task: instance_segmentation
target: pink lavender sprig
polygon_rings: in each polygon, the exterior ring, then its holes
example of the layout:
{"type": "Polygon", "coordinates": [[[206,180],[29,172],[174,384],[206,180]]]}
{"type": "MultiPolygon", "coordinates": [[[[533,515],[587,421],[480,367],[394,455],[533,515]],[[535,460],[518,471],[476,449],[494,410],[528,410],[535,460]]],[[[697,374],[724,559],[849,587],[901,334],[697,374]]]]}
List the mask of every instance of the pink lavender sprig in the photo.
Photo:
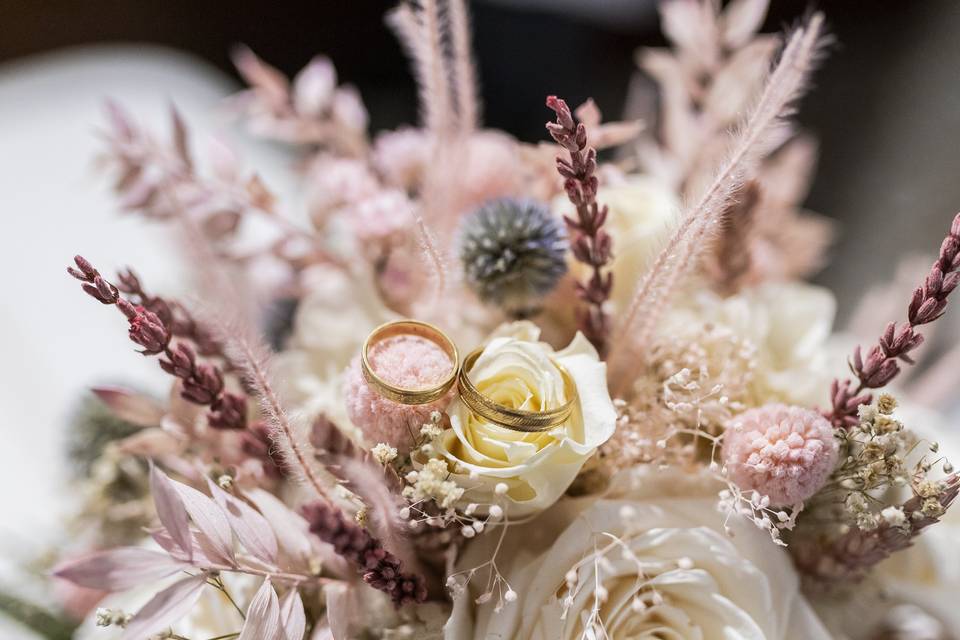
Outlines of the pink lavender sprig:
{"type": "Polygon", "coordinates": [[[354,564],[367,584],[390,595],[394,603],[398,607],[408,603],[420,603],[427,599],[428,594],[425,580],[422,576],[403,572],[400,561],[363,527],[347,519],[344,514],[324,501],[316,501],[303,507],[302,512],[309,524],[311,532],[334,547],[337,553],[354,564]]]}
{"type": "Polygon", "coordinates": [[[613,284],[613,273],[604,270],[612,260],[612,238],[603,227],[608,215],[608,207],[599,205],[596,199],[599,182],[595,174],[597,165],[596,150],[587,146],[586,128],[583,123],[576,123],[566,102],[555,96],[548,96],[546,106],[556,113],[556,121],[545,124],[552,138],[569,153],[569,161],[558,155],[556,160],[558,172],[564,180],[564,188],[571,203],[576,207],[577,218],[563,217],[571,233],[571,247],[574,257],[591,268],[591,274],[587,281],[577,283],[578,296],[588,306],[578,314],[578,322],[582,331],[601,354],[605,354],[610,326],[610,319],[604,308],[605,302],[609,299],[613,284]]]}
{"type": "MultiPolygon", "coordinates": [[[[164,355],[158,362],[162,369],[182,381],[181,397],[192,403],[209,407],[208,418],[210,426],[221,429],[244,429],[246,425],[246,397],[226,390],[222,369],[214,364],[198,362],[194,348],[182,340],[173,345],[174,333],[169,315],[166,320],[158,313],[141,305],[136,305],[120,295],[120,289],[108,281],[83,257],[77,255],[74,259],[76,267],[68,267],[68,273],[82,282],[82,290],[103,304],[116,306],[128,320],[129,326],[128,334],[131,341],[143,348],[139,352],[146,356],[164,355]]],[[[123,277],[122,286],[131,287],[130,277],[123,277]]],[[[170,305],[163,304],[167,312],[161,311],[166,316],[170,305]]]]}
{"type": "Polygon", "coordinates": [[[915,363],[910,353],[923,343],[923,335],[917,331],[917,327],[931,323],[941,317],[945,312],[948,297],[960,282],[960,213],[954,218],[949,232],[942,242],[938,258],[932,266],[922,285],[915,289],[908,307],[907,322],[898,327],[896,322],[890,322],[877,342],[864,357],[859,345],[854,351],[850,364],[851,369],[857,380],[856,387],[853,380],[834,381],[831,387],[832,409],[824,414],[838,427],[847,427],[857,423],[858,406],[871,402],[872,396],[864,390],[882,388],[900,373],[900,361],[910,364],[915,363]]]}

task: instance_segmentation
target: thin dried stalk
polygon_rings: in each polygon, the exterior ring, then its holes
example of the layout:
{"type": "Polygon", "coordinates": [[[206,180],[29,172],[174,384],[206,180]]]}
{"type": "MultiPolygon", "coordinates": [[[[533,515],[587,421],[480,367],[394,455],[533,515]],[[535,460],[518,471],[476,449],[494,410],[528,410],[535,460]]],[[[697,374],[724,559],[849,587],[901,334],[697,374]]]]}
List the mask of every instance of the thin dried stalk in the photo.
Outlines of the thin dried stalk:
{"type": "Polygon", "coordinates": [[[682,278],[687,275],[703,256],[709,244],[709,237],[718,227],[733,195],[741,188],[760,158],[782,142],[786,133],[784,119],[792,113],[791,106],[802,92],[814,63],[821,34],[822,14],[815,14],[806,25],[793,32],[777,66],[767,82],[763,92],[731,143],[732,152],[712,183],[689,213],[659,255],[641,283],[621,323],[619,333],[621,348],[618,352],[617,364],[625,370],[620,371],[621,379],[629,379],[635,367],[642,365],[644,348],[648,345],[657,322],[682,278]]]}
{"type": "Polygon", "coordinates": [[[413,65],[413,72],[417,81],[422,121],[429,132],[444,135],[451,130],[451,97],[446,57],[443,52],[440,17],[436,0],[425,0],[421,9],[415,9],[409,4],[401,4],[387,16],[387,20],[410,57],[413,65]]]}
{"type": "Polygon", "coordinates": [[[475,129],[479,123],[476,71],[471,52],[471,36],[469,10],[464,0],[449,0],[448,11],[453,58],[452,62],[455,84],[455,94],[457,102],[458,123],[461,131],[467,133],[475,129]]]}
{"type": "Polygon", "coordinates": [[[288,469],[299,472],[303,481],[309,486],[322,498],[329,500],[328,491],[321,479],[319,471],[314,468],[315,452],[307,434],[296,428],[283,408],[280,400],[270,381],[269,370],[269,350],[263,345],[246,336],[244,332],[231,327],[219,320],[218,326],[223,336],[223,341],[226,347],[232,354],[232,359],[242,367],[246,375],[248,383],[257,393],[263,411],[268,416],[271,429],[271,439],[281,451],[288,469]]]}

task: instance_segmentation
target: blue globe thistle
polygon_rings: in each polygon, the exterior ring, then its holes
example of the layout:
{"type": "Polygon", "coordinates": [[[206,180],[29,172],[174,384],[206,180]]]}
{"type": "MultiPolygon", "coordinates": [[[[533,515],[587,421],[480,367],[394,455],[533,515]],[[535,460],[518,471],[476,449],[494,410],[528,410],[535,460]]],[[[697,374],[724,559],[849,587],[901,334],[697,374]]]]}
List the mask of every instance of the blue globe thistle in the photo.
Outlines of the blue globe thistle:
{"type": "Polygon", "coordinates": [[[459,251],[467,283],[484,302],[495,304],[514,314],[535,310],[537,301],[552,290],[567,270],[566,255],[568,244],[564,225],[544,204],[531,199],[501,198],[486,203],[463,219],[460,230],[459,251]]]}

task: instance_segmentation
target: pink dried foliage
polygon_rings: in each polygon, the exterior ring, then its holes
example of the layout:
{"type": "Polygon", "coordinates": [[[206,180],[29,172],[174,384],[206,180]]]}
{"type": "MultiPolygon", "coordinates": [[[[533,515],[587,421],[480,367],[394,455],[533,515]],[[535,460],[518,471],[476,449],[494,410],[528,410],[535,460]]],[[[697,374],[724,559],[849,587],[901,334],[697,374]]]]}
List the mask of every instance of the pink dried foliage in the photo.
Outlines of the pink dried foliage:
{"type": "Polygon", "coordinates": [[[938,258],[931,267],[923,283],[915,289],[907,309],[907,322],[898,327],[896,322],[889,322],[878,342],[864,356],[859,345],[855,349],[849,366],[857,380],[834,380],[830,392],[832,407],[824,415],[839,427],[848,427],[857,424],[857,414],[859,406],[870,402],[873,396],[865,390],[882,388],[894,379],[900,372],[900,362],[914,364],[911,352],[922,344],[924,337],[916,328],[936,321],[945,313],[948,297],[960,282],[960,212],[953,219],[949,232],[942,242],[938,258]]]}
{"type": "Polygon", "coordinates": [[[232,108],[244,118],[248,128],[254,134],[288,143],[326,147],[345,155],[361,155],[367,148],[366,133],[368,114],[356,89],[347,85],[337,86],[337,75],[333,63],[325,56],[316,56],[291,82],[280,71],[264,62],[248,48],[242,46],[235,49],[232,56],[235,66],[250,88],[230,98],[232,108]]]}
{"type": "Polygon", "coordinates": [[[347,210],[346,216],[355,236],[360,242],[365,250],[383,246],[399,239],[410,233],[411,226],[414,221],[414,205],[404,191],[388,188],[361,200],[347,210]]]}
{"type": "MultiPolygon", "coordinates": [[[[348,416],[361,431],[368,444],[385,443],[403,452],[409,451],[419,436],[420,426],[428,422],[431,412],[445,409],[452,396],[424,405],[404,405],[385,398],[367,383],[363,376],[359,355],[351,363],[346,374],[345,389],[348,416]]],[[[416,336],[397,336],[373,345],[369,353],[369,360],[374,372],[390,384],[411,389],[428,387],[448,374],[452,365],[449,356],[433,342],[416,336]]]]}
{"type": "Polygon", "coordinates": [[[823,15],[818,13],[791,34],[778,63],[769,76],[761,94],[742,119],[742,123],[730,140],[728,157],[720,165],[713,179],[683,217],[681,222],[642,279],[621,322],[618,334],[622,340],[615,365],[616,375],[624,379],[632,379],[637,367],[642,365],[658,321],[683,281],[707,254],[733,199],[747,181],[755,174],[760,161],[784,141],[790,130],[788,119],[793,112],[795,103],[805,88],[822,45],[823,15]]]}
{"type": "Polygon", "coordinates": [[[769,497],[773,506],[789,506],[804,502],[823,486],[836,465],[839,449],[831,424],[814,410],[780,404],[771,404],[744,412],[733,419],[724,432],[722,455],[727,475],[741,490],[752,490],[769,497]]]}
{"type": "Polygon", "coordinates": [[[576,210],[576,217],[563,217],[571,234],[571,250],[576,259],[591,268],[591,274],[587,282],[577,282],[577,295],[586,306],[578,314],[578,324],[584,334],[603,356],[606,352],[610,321],[604,306],[610,295],[613,284],[613,275],[607,268],[612,259],[612,238],[604,228],[608,213],[607,207],[599,205],[596,199],[599,181],[596,175],[597,164],[596,149],[587,146],[587,132],[584,123],[576,123],[566,101],[550,95],[545,104],[556,113],[556,121],[547,123],[546,127],[555,141],[568,152],[569,160],[560,156],[556,158],[557,169],[563,180],[566,194],[576,210]]]}
{"type": "Polygon", "coordinates": [[[190,150],[188,129],[176,110],[172,111],[172,133],[169,141],[162,142],[140,127],[127,113],[114,103],[107,103],[109,127],[104,134],[107,148],[103,160],[116,171],[115,190],[125,211],[136,212],[147,218],[178,222],[185,226],[188,232],[201,237],[218,257],[241,263],[267,254],[285,261],[294,268],[318,262],[340,265],[340,261],[325,250],[319,237],[295,224],[277,211],[274,196],[257,174],[247,174],[241,170],[239,159],[223,144],[214,145],[210,156],[211,173],[207,175],[200,172],[190,150]],[[249,217],[258,217],[272,227],[273,231],[262,235],[266,240],[257,247],[241,247],[237,240],[243,221],[249,217]]]}
{"type": "Polygon", "coordinates": [[[381,133],[375,138],[371,159],[373,165],[388,185],[410,191],[420,186],[430,156],[429,151],[431,144],[427,134],[422,130],[405,127],[395,130],[381,133]]]}

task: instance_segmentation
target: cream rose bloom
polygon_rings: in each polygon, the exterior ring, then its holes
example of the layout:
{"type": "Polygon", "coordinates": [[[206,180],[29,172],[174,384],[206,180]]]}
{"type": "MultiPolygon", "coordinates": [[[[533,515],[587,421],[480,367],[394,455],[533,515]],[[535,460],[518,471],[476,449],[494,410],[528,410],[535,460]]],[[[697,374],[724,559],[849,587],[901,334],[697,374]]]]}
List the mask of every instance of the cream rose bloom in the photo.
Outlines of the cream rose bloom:
{"type": "MultiPolygon", "coordinates": [[[[673,191],[660,181],[648,175],[633,174],[616,178],[601,186],[597,196],[598,202],[608,207],[608,218],[605,229],[613,236],[613,258],[611,269],[614,276],[614,283],[611,299],[616,309],[622,310],[626,308],[640,278],[649,264],[663,245],[679,215],[680,203],[673,191]]],[[[564,195],[555,202],[554,207],[557,212],[570,214],[571,206],[564,195]]]]}
{"type": "Polygon", "coordinates": [[[826,405],[832,379],[847,376],[846,361],[851,349],[846,343],[834,345],[831,334],[836,308],[835,298],[828,289],[799,282],[772,282],[747,288],[732,296],[724,298],[705,288],[683,298],[667,313],[663,323],[662,335],[681,337],[699,331],[707,324],[721,326],[756,346],[757,371],[751,389],[755,405],[778,401],[810,407],[826,405]]]}
{"type": "MultiPolygon", "coordinates": [[[[786,554],[747,521],[730,521],[736,536],[728,537],[723,531],[723,515],[717,509],[717,482],[677,470],[661,471],[647,465],[618,476],[608,497],[563,501],[531,523],[509,530],[497,557],[497,565],[519,599],[495,613],[496,599],[478,607],[473,603],[484,581],[482,574],[475,579],[474,592],[457,598],[445,638],[453,639],[572,640],[603,637],[640,639],[735,640],[826,640],[831,637],[800,594],[797,577],[786,554]],[[608,637],[585,628],[599,587],[607,594],[599,612],[608,637]],[[572,594],[567,587],[567,573],[579,563],[578,586],[572,594]],[[623,545],[611,544],[614,535],[623,545]],[[646,578],[638,580],[638,568],[646,578]]],[[[467,570],[490,558],[498,536],[489,534],[470,547],[458,566],[467,570]]]]}
{"type": "Polygon", "coordinates": [[[481,393],[502,404],[516,409],[537,410],[559,406],[567,399],[564,380],[554,360],[568,371],[576,387],[579,400],[569,420],[559,427],[539,433],[523,433],[490,423],[476,416],[457,399],[448,409],[452,426],[434,444],[435,454],[445,458],[452,472],[450,478],[466,490],[462,499],[464,503],[487,504],[504,501],[509,516],[517,517],[543,510],[553,504],[568,488],[586,461],[615,431],[616,413],[607,389],[605,364],[600,361],[596,351],[582,335],[578,334],[567,348],[556,352],[548,345],[538,341],[539,329],[529,321],[503,325],[491,338],[472,369],[471,378],[481,393]],[[503,497],[495,496],[495,488],[500,482],[508,487],[503,497]]]}

